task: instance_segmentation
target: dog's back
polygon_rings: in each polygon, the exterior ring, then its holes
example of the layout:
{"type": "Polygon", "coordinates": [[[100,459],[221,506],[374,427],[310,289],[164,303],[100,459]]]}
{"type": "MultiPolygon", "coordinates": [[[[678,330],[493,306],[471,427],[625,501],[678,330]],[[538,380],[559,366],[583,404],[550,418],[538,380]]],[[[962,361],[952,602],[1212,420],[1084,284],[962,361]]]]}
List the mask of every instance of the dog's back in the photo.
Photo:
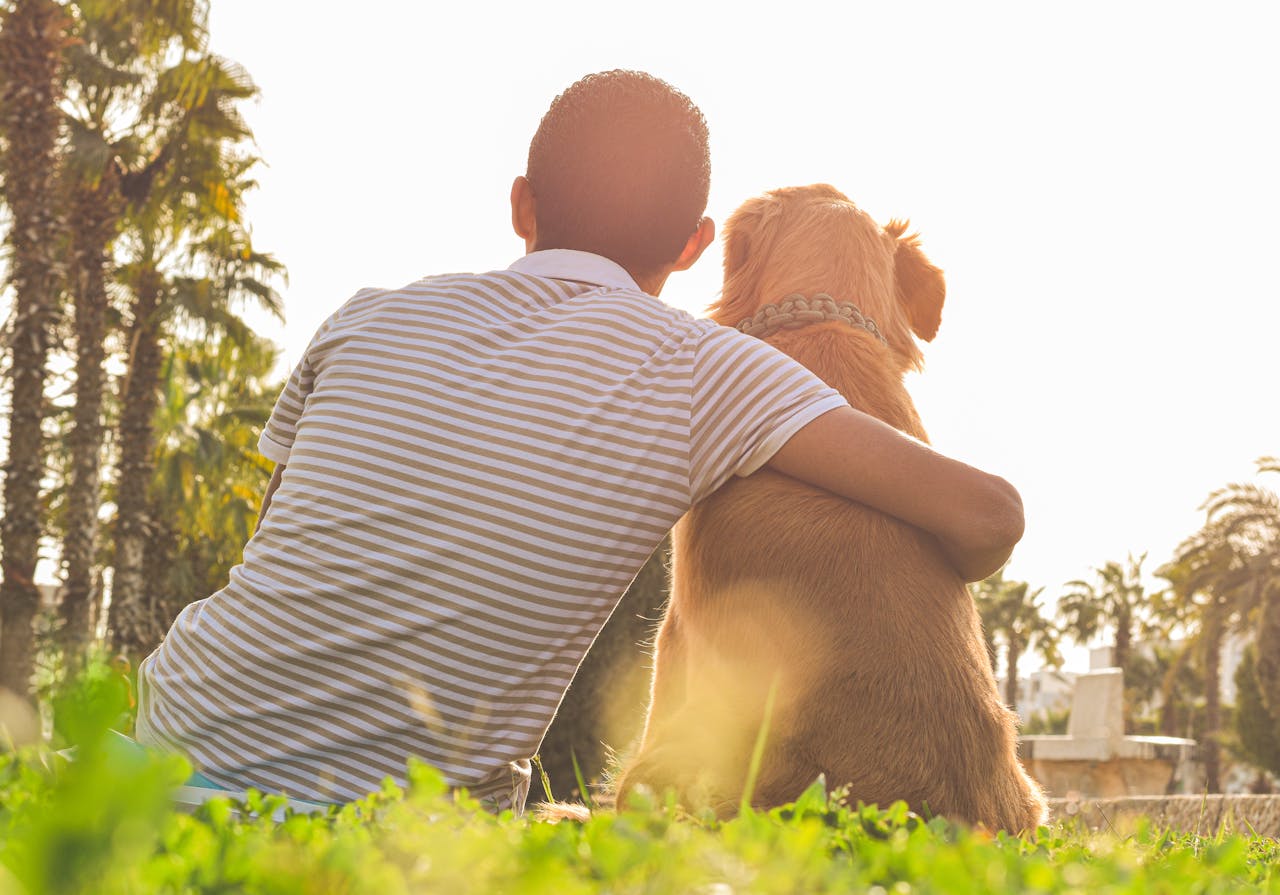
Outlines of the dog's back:
{"type": "MultiPolygon", "coordinates": [[[[1045,801],[1017,760],[1014,718],[999,700],[972,599],[929,535],[909,525],[768,470],[729,483],[686,515],[674,532],[672,601],[659,636],[653,703],[642,749],[622,780],[623,791],[641,781],[728,808],[739,800],[761,724],[769,727],[751,801],[766,806],[792,800],[821,773],[832,786],[849,785],[852,799],[884,804],[903,798],[915,808],[997,828],[1020,830],[1041,822],[1045,801]]],[[[762,246],[758,223],[773,212],[775,229],[789,224],[768,207],[729,220],[725,296],[716,318],[736,322],[785,290],[836,292],[843,285],[885,332],[884,344],[872,332],[838,321],[772,334],[767,340],[815,372],[859,409],[919,438],[926,437],[901,376],[920,356],[906,329],[928,338],[936,331],[942,298],[941,275],[894,224],[886,233],[857,233],[867,271],[851,265],[815,272],[814,256],[790,251],[777,232],[762,246]],[[754,264],[754,301],[733,288],[734,274],[754,264]],[[734,265],[734,236],[749,228],[756,255],[741,251],[734,265]],[[901,296],[902,283],[914,277],[937,297],[901,296]],[[904,246],[924,268],[901,271],[904,246]],[[899,307],[868,297],[878,289],[899,307]],[[895,241],[877,254],[877,235],[895,241]],[[851,273],[861,284],[831,283],[851,273]]],[[[817,202],[819,215],[847,199],[828,186],[771,193],[769,201],[802,216],[817,202]]],[[[832,255],[851,254],[838,244],[815,247],[832,255]]]]}

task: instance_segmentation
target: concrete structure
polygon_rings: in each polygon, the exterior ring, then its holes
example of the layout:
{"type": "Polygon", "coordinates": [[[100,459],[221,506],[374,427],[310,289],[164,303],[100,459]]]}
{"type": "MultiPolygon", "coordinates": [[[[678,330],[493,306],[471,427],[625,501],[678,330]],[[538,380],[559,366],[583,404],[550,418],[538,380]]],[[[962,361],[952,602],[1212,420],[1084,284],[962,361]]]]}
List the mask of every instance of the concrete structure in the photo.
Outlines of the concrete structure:
{"type": "Polygon", "coordinates": [[[40,606],[42,611],[52,611],[56,609],[61,600],[61,585],[57,584],[48,584],[38,583],[36,585],[40,595],[40,606]]]}
{"type": "MultiPolygon", "coordinates": [[[[1114,660],[1114,647],[1110,645],[1089,648],[1089,671],[1094,671],[1103,670],[1117,666],[1114,660]]],[[[1138,648],[1142,648],[1141,644],[1138,648]]]]}
{"type": "Polygon", "coordinates": [[[1067,735],[1023,736],[1019,748],[1026,768],[1054,798],[1111,798],[1142,795],[1164,795],[1180,770],[1185,774],[1193,758],[1194,740],[1156,736],[1124,736],[1123,675],[1119,668],[1108,668],[1077,675],[1067,735]]]}

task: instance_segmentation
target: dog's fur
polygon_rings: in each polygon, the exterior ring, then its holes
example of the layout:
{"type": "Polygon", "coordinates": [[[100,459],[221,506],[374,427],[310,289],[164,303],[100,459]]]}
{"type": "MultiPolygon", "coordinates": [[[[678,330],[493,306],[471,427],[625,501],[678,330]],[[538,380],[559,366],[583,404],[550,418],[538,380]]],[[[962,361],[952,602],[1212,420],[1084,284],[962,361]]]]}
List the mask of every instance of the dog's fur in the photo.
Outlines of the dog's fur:
{"type": "MultiPolygon", "coordinates": [[[[641,747],[619,780],[620,803],[636,785],[676,790],[683,803],[732,811],[741,800],[753,749],[767,723],[752,804],[769,807],[794,799],[822,773],[830,787],[849,786],[849,799],[882,804],[904,799],[912,808],[995,829],[1024,830],[1043,821],[1046,801],[1017,760],[1015,718],[998,696],[971,596],[929,536],[907,524],[766,469],[728,484],[693,509],[674,530],[672,598],[657,639],[651,704],[641,747]]],[[[726,221],[724,290],[712,318],[731,326],[793,292],[851,301],[878,324],[889,345],[841,321],[776,333],[768,341],[812,370],[859,408],[922,440],[926,435],[902,380],[906,370],[919,367],[922,356],[912,334],[928,342],[939,330],[945,280],[897,220],[882,229],[833,186],[818,185],[776,190],[746,202],[726,221]]]]}

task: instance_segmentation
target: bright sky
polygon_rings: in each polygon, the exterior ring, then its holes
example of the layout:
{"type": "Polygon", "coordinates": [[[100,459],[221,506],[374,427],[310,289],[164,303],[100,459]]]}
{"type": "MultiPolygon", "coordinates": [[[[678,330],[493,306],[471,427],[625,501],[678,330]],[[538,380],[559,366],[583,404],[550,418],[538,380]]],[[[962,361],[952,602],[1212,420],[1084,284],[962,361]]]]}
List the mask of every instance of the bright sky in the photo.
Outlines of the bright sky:
{"type": "MultiPolygon", "coordinates": [[[[1272,268],[1280,240],[1279,11],[1273,3],[906,4],[902,3],[424,3],[390,0],[306,7],[255,0],[212,0],[213,49],[245,65],[263,92],[248,116],[267,163],[249,209],[257,245],[288,264],[287,327],[273,332],[294,364],[320,322],[360,286],[397,286],[426,274],[504,267],[524,250],[508,225],[507,195],[541,115],[557,92],[587,72],[620,67],[650,70],[689,94],[709,119],[714,162],[709,214],[719,223],[745,198],[770,187],[825,181],[838,186],[879,221],[909,216],[949,283],[943,327],[909,386],[937,448],[1009,478],[1023,492],[1029,527],[1008,574],[1057,597],[1062,584],[1109,560],[1149,551],[1152,570],[1203,520],[1197,508],[1212,488],[1253,478],[1253,459],[1279,453],[1280,287],[1272,268]]],[[[695,269],[673,277],[662,297],[697,313],[716,295],[720,276],[718,253],[709,252],[695,269]]]]}

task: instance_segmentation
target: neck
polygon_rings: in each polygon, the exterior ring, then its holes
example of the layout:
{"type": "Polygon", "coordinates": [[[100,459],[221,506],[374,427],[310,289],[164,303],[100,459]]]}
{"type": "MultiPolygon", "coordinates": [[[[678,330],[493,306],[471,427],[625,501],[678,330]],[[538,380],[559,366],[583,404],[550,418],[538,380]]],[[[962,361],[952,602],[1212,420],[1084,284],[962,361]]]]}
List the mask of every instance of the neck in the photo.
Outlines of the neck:
{"type": "MultiPolygon", "coordinates": [[[[647,273],[640,273],[613,259],[608,259],[618,264],[630,275],[640,289],[646,293],[656,297],[660,295],[666,281],[675,268],[671,267],[664,267],[655,272],[647,273]]],[[[529,236],[525,238],[526,254],[542,250],[549,247],[538,245],[533,237],[529,236]]],[[[574,248],[571,246],[556,246],[553,248],[574,248]]]]}
{"type": "Polygon", "coordinates": [[[671,271],[663,271],[657,274],[643,275],[636,274],[634,271],[627,270],[641,290],[656,297],[659,296],[671,271]]]}

